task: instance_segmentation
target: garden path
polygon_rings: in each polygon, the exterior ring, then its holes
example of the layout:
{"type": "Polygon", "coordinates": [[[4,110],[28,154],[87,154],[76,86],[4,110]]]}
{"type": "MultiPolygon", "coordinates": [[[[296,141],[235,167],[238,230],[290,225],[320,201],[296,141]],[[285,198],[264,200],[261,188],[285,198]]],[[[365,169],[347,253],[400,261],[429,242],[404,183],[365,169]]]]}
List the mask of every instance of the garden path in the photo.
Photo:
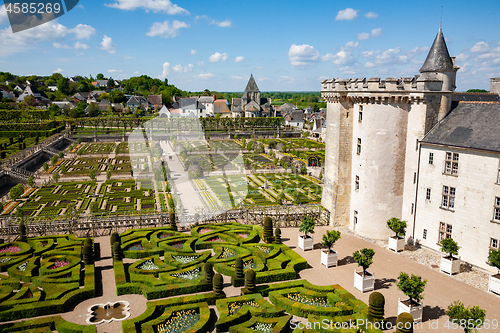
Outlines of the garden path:
{"type": "MultiPolygon", "coordinates": [[[[96,298],[90,299],[77,304],[72,311],[62,313],[61,316],[66,320],[78,324],[87,325],[86,320],[89,307],[95,304],[120,301],[125,301],[129,302],[131,310],[130,311],[131,316],[128,318],[133,318],[143,313],[146,309],[146,298],[141,295],[131,294],[119,296],[116,295],[116,287],[113,268],[113,262],[111,254],[110,237],[107,236],[93,238],[95,243],[99,249],[99,253],[95,262],[96,271],[96,298]]],[[[113,321],[110,323],[104,323],[97,325],[97,333],[117,333],[122,332],[122,325],[121,321],[113,321]]]]}

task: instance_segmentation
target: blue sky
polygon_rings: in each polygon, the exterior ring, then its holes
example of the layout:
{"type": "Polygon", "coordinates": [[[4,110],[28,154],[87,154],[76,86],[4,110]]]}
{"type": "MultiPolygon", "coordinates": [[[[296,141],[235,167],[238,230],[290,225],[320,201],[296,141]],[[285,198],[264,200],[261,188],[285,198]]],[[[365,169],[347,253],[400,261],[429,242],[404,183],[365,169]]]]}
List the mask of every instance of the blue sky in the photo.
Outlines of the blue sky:
{"type": "Polygon", "coordinates": [[[320,89],[320,81],[325,78],[378,77],[403,77],[417,74],[438,31],[442,4],[443,8],[442,28],[451,56],[457,56],[457,65],[461,67],[457,76],[458,92],[473,88],[489,89],[489,77],[500,77],[500,44],[499,1],[401,1],[259,1],[225,1],[111,0],[96,1],[80,0],[79,6],[57,19],[34,28],[13,35],[3,6],[0,11],[0,71],[7,71],[20,75],[49,75],[57,70],[67,77],[75,75],[94,76],[98,73],[118,79],[144,74],[164,79],[184,90],[197,91],[206,89],[221,91],[243,91],[252,72],[261,91],[316,91],[320,89]]]}

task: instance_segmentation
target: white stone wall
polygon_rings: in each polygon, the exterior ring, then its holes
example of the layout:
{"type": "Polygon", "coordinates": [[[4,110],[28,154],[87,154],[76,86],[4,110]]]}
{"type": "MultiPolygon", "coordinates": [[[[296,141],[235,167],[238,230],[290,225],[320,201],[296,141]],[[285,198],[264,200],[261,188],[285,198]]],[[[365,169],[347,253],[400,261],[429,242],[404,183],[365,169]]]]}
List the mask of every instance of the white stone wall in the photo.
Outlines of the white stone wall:
{"type": "Polygon", "coordinates": [[[461,247],[458,254],[462,259],[472,264],[495,272],[496,270],[486,264],[490,243],[490,238],[500,239],[500,224],[492,222],[495,197],[500,197],[500,185],[496,183],[497,179],[500,157],[500,153],[492,153],[422,144],[421,152],[415,230],[414,238],[425,246],[439,250],[438,240],[440,221],[453,226],[452,237],[461,247]],[[445,156],[446,151],[459,153],[459,163],[458,176],[443,175],[445,156]],[[444,185],[456,188],[455,207],[453,212],[441,208],[442,190],[444,185]],[[429,152],[434,152],[434,164],[429,164],[429,152]],[[426,188],[431,188],[431,200],[426,200],[426,188]],[[427,239],[423,239],[423,229],[427,229],[427,239]]]}
{"type": "Polygon", "coordinates": [[[340,130],[339,121],[341,104],[337,103],[327,103],[327,114],[326,123],[327,133],[325,141],[325,161],[324,184],[322,196],[322,204],[331,214],[333,220],[333,213],[335,208],[334,203],[334,191],[336,191],[338,186],[338,173],[339,151],[339,134],[340,130]]]}
{"type": "Polygon", "coordinates": [[[351,211],[357,210],[358,214],[358,222],[354,226],[353,214],[350,214],[351,226],[357,233],[363,236],[379,239],[387,239],[391,232],[386,225],[386,221],[392,217],[401,217],[401,211],[403,199],[404,166],[406,145],[407,111],[394,104],[363,104],[363,122],[358,121],[359,104],[355,104],[353,110],[354,123],[352,141],[352,174],[351,211]],[[357,174],[360,180],[360,189],[355,191],[355,180],[357,174]],[[361,154],[357,154],[357,139],[361,137],[361,154]]]}
{"type": "Polygon", "coordinates": [[[406,140],[405,165],[404,192],[403,196],[402,219],[408,222],[406,236],[408,237],[413,229],[415,207],[416,189],[417,184],[414,182],[418,167],[418,157],[419,153],[417,145],[417,140],[421,140],[425,134],[426,112],[427,106],[422,103],[414,103],[409,106],[407,135],[406,140]],[[413,205],[413,213],[412,210],[412,203],[413,205]]]}

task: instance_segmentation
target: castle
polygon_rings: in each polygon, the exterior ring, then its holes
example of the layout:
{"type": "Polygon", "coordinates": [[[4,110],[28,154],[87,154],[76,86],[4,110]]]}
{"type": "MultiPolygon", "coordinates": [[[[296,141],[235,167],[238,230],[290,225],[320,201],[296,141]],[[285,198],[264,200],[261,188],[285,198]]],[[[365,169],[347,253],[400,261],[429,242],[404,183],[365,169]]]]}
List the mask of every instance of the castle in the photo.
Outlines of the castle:
{"type": "Polygon", "coordinates": [[[272,116],[271,98],[262,98],[260,91],[253,77],[253,73],[251,76],[244,91],[242,98],[232,98],[232,107],[231,111],[234,117],[268,117],[272,116]]]}
{"type": "Polygon", "coordinates": [[[485,268],[489,247],[497,246],[500,238],[500,135],[496,124],[500,123],[499,79],[491,79],[491,94],[454,94],[458,68],[449,54],[441,27],[418,75],[412,78],[362,79],[331,79],[322,81],[321,93],[327,104],[325,168],[322,204],[331,214],[331,225],[347,226],[361,236],[386,240],[391,234],[385,222],[393,216],[408,221],[406,237],[438,250],[441,238],[453,237],[462,248],[460,254],[464,260],[485,268]],[[470,218],[484,210],[483,220],[470,224],[470,218]],[[480,182],[474,179],[482,175],[485,179],[480,182]],[[432,156],[432,167],[428,169],[430,156],[432,156]],[[477,120],[483,128],[474,125],[477,120]],[[479,166],[474,168],[472,162],[479,166]]]}

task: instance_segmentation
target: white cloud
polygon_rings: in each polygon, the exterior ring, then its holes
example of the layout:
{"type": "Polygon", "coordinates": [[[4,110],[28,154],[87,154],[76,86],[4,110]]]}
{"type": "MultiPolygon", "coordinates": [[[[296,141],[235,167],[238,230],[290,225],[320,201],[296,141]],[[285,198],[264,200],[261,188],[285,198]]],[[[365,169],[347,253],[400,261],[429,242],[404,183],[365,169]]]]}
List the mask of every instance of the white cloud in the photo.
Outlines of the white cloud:
{"type": "Polygon", "coordinates": [[[236,62],[240,62],[244,60],[244,57],[242,56],[237,56],[234,61],[236,62]]]}
{"type": "Polygon", "coordinates": [[[370,19],[374,18],[373,19],[378,17],[378,14],[377,14],[373,12],[369,12],[365,14],[365,17],[370,19]]]}
{"type": "Polygon", "coordinates": [[[362,56],[365,57],[373,56],[374,52],[375,51],[364,51],[363,53],[362,51],[362,56]]]}
{"type": "Polygon", "coordinates": [[[196,75],[193,77],[200,79],[206,80],[211,78],[215,76],[214,75],[213,73],[203,73],[201,74],[196,75]]]}
{"type": "Polygon", "coordinates": [[[350,41],[346,43],[345,47],[353,48],[357,48],[359,44],[359,42],[350,41]]]}
{"type": "Polygon", "coordinates": [[[383,64],[399,62],[403,61],[404,62],[406,60],[399,56],[401,49],[400,47],[396,47],[398,48],[390,49],[384,51],[380,54],[375,55],[376,63],[379,64],[383,64]]]}
{"type": "Polygon", "coordinates": [[[132,56],[131,56],[125,56],[124,59],[127,60],[132,60],[136,58],[132,56]]]}
{"type": "Polygon", "coordinates": [[[198,51],[194,49],[193,48],[190,52],[191,55],[195,55],[197,52],[198,51]]]}
{"type": "Polygon", "coordinates": [[[231,20],[227,19],[221,22],[213,20],[210,24],[217,25],[219,27],[230,27],[232,24],[231,20]]]}
{"type": "Polygon", "coordinates": [[[132,74],[137,75],[141,72],[137,71],[136,71],[132,74]]]}
{"type": "Polygon", "coordinates": [[[115,73],[122,72],[122,70],[113,69],[109,69],[108,72],[109,73],[115,73]]]}
{"type": "Polygon", "coordinates": [[[179,64],[174,66],[173,65],[172,69],[174,72],[181,73],[186,73],[191,72],[194,66],[192,64],[188,64],[188,66],[183,66],[179,64]]]}
{"type": "Polygon", "coordinates": [[[489,51],[490,49],[490,47],[488,43],[484,42],[479,42],[475,44],[470,50],[471,53],[484,53],[489,51]]]}
{"type": "Polygon", "coordinates": [[[90,39],[91,36],[95,34],[96,30],[91,26],[83,24],[78,24],[75,28],[68,30],[68,32],[73,33],[75,33],[75,38],[80,39],[90,39]]]}
{"type": "Polygon", "coordinates": [[[350,50],[350,49],[342,47],[340,51],[336,53],[332,60],[333,63],[337,65],[345,65],[352,62],[354,58],[350,50]]]}
{"type": "Polygon", "coordinates": [[[227,53],[223,53],[215,52],[214,54],[209,57],[209,62],[218,62],[222,61],[222,62],[227,60],[228,58],[228,57],[227,53]]]}
{"type": "Polygon", "coordinates": [[[174,20],[171,26],[168,20],[162,23],[158,22],[154,22],[149,31],[146,35],[152,37],[156,36],[166,38],[172,38],[177,36],[179,32],[179,29],[183,28],[187,28],[190,26],[183,21],[174,20]]]}
{"type": "Polygon", "coordinates": [[[361,40],[365,40],[369,39],[370,35],[368,33],[362,32],[364,33],[359,33],[357,36],[358,39],[361,40]]]}
{"type": "Polygon", "coordinates": [[[382,28],[375,28],[377,29],[373,29],[371,30],[371,34],[373,37],[377,37],[381,35],[381,32],[382,28]]]}
{"type": "Polygon", "coordinates": [[[8,23],[9,22],[7,14],[5,7],[6,6],[0,6],[0,25],[3,25],[8,23]]]}
{"type": "Polygon", "coordinates": [[[161,12],[166,13],[172,15],[181,14],[185,14],[189,15],[189,11],[176,5],[171,3],[171,1],[167,0],[114,0],[117,2],[110,4],[105,4],[105,6],[125,10],[134,10],[138,8],[143,9],[147,12],[152,11],[156,13],[161,12]]]}
{"type": "Polygon", "coordinates": [[[54,73],[62,73],[64,70],[60,68],[58,68],[54,71],[52,72],[54,73]]]}
{"type": "Polygon", "coordinates": [[[165,78],[169,75],[170,71],[170,64],[167,62],[166,61],[163,65],[163,69],[162,74],[158,77],[161,78],[165,78]]]}
{"type": "Polygon", "coordinates": [[[204,61],[197,61],[197,65],[200,67],[203,67],[204,69],[204,61]]]}
{"type": "Polygon", "coordinates": [[[339,11],[336,16],[335,20],[339,21],[340,20],[353,20],[357,18],[358,16],[357,12],[359,11],[351,8],[347,8],[343,10],[341,10],[339,11]]]}
{"type": "Polygon", "coordinates": [[[114,54],[116,51],[116,45],[112,40],[112,38],[105,35],[104,35],[103,39],[101,43],[101,49],[105,50],[106,51],[110,54],[114,54]]]}
{"type": "Polygon", "coordinates": [[[312,46],[305,44],[300,45],[292,44],[289,50],[288,55],[289,60],[292,67],[304,67],[310,65],[319,60],[321,54],[312,46]]]}
{"type": "MultiPolygon", "coordinates": [[[[420,54],[428,52],[429,48],[430,47],[427,46],[423,47],[416,47],[413,49],[412,49],[407,53],[410,58],[412,58],[417,55],[420,54]]],[[[422,63],[422,61],[418,61],[421,63],[422,63]]]]}
{"type": "Polygon", "coordinates": [[[74,50],[83,49],[87,49],[91,48],[87,45],[79,42],[77,42],[72,47],[67,45],[68,44],[62,44],[55,42],[54,41],[53,46],[54,48],[61,49],[76,49],[74,50]]]}
{"type": "Polygon", "coordinates": [[[243,77],[239,76],[231,76],[231,79],[236,80],[240,80],[245,79],[243,77]]]}
{"type": "Polygon", "coordinates": [[[371,68],[375,66],[375,64],[371,62],[367,62],[364,66],[367,68],[371,68]]]}

